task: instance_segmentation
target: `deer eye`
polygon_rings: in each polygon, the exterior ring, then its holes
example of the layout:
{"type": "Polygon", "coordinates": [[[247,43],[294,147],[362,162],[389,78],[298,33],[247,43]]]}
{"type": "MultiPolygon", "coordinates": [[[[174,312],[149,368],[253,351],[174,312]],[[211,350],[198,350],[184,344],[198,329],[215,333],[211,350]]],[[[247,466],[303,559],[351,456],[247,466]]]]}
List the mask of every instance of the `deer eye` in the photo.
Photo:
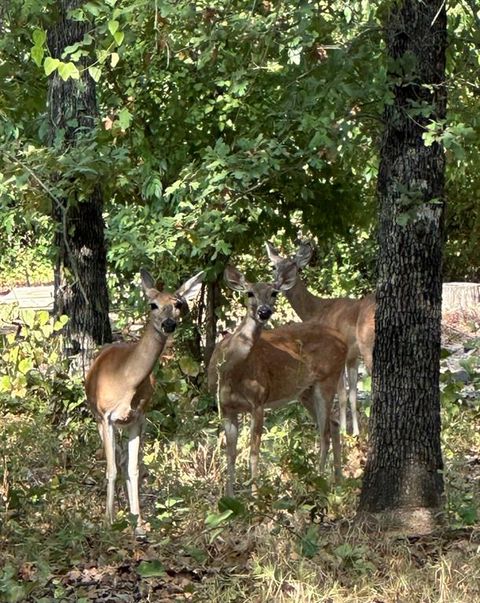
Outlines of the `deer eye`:
{"type": "Polygon", "coordinates": [[[279,292],[277,290],[273,290],[271,294],[272,297],[275,298],[277,297],[279,292]]]}
{"type": "Polygon", "coordinates": [[[184,301],[180,299],[177,299],[174,304],[174,306],[175,308],[180,310],[183,306],[184,305],[184,301]]]}
{"type": "Polygon", "coordinates": [[[254,297],[255,294],[251,291],[248,291],[247,294],[248,297],[250,298],[254,297]]]}
{"type": "Polygon", "coordinates": [[[155,310],[158,309],[158,305],[155,303],[150,303],[150,306],[151,310],[155,310]]]}

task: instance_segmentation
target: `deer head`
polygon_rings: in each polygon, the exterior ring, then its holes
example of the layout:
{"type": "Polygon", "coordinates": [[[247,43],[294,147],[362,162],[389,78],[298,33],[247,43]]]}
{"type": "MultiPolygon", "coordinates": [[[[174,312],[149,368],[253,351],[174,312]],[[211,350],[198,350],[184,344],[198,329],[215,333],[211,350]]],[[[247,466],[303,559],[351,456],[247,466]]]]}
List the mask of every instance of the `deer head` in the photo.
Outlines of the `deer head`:
{"type": "Polygon", "coordinates": [[[204,275],[203,271],[197,274],[188,280],[173,294],[164,292],[156,286],[155,282],[149,272],[142,268],[140,272],[142,285],[146,296],[149,302],[151,311],[151,321],[156,331],[161,334],[170,334],[175,330],[179,316],[187,309],[187,301],[196,296],[201,286],[204,275]]]}
{"type": "Polygon", "coordinates": [[[297,268],[293,264],[289,269],[285,270],[273,283],[251,283],[247,281],[245,277],[239,270],[232,266],[227,266],[225,270],[224,277],[227,284],[231,289],[242,292],[247,293],[247,314],[258,323],[263,324],[267,322],[273,313],[277,296],[279,292],[288,290],[295,284],[297,273],[297,268]]]}
{"type": "Polygon", "coordinates": [[[307,266],[313,254],[313,246],[309,241],[300,242],[297,252],[291,257],[281,257],[275,247],[269,242],[265,243],[268,257],[273,264],[276,270],[277,279],[294,267],[298,270],[297,271],[307,266]]]}

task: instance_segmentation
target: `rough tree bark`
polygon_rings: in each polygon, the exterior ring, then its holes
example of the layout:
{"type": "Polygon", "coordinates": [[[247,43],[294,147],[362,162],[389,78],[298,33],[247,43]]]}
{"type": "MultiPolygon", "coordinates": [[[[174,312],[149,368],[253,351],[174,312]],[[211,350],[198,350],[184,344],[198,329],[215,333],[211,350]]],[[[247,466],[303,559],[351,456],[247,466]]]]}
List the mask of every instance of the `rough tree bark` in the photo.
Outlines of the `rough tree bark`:
{"type": "Polygon", "coordinates": [[[422,136],[428,124],[445,118],[446,108],[445,76],[446,12],[443,0],[428,1],[404,0],[392,3],[386,29],[390,79],[394,96],[394,104],[386,106],[384,116],[385,124],[377,189],[380,207],[376,331],[372,379],[373,405],[370,423],[369,451],[359,505],[359,517],[374,518],[387,528],[398,527],[406,531],[429,531],[435,524],[443,503],[442,459],[440,441],[439,363],[440,359],[443,225],[445,152],[440,144],[425,145],[422,136]]]}
{"type": "MultiPolygon", "coordinates": [[[[111,329],[108,315],[109,305],[106,277],[106,248],[104,234],[104,223],[102,215],[103,201],[101,188],[97,185],[87,197],[79,199],[78,195],[58,199],[53,214],[57,225],[56,238],[57,258],[55,270],[55,301],[54,310],[57,315],[64,314],[70,317],[66,327],[67,355],[75,357],[75,367],[84,372],[88,369],[94,351],[98,345],[111,341],[111,329]]],[[[49,113],[51,140],[53,145],[59,132],[63,131],[63,152],[67,152],[76,145],[81,132],[94,128],[97,112],[95,83],[85,69],[79,80],[70,79],[63,81],[56,72],[49,79],[49,113]]],[[[89,23],[69,20],[68,11],[81,5],[80,0],[58,0],[56,4],[57,18],[48,35],[48,44],[52,57],[60,59],[64,48],[82,40],[88,29],[89,23]]]]}

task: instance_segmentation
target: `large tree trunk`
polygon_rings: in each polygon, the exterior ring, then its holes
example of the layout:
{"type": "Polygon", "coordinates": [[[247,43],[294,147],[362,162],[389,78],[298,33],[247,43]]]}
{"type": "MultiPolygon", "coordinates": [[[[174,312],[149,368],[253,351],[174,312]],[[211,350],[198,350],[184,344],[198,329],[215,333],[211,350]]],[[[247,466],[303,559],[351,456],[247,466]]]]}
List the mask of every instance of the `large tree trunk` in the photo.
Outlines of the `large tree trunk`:
{"type": "Polygon", "coordinates": [[[377,305],[375,342],[372,379],[373,405],[370,423],[370,445],[359,506],[360,515],[374,517],[384,525],[415,531],[429,530],[434,524],[442,505],[443,487],[440,428],[439,369],[441,324],[442,262],[445,158],[442,146],[436,142],[427,147],[421,137],[430,121],[445,119],[446,105],[445,78],[446,14],[443,0],[424,2],[405,0],[392,4],[387,26],[387,40],[390,74],[395,101],[385,109],[385,125],[378,182],[378,194],[380,206],[379,241],[379,279],[376,292],[377,305]]]}
{"type": "MultiPolygon", "coordinates": [[[[97,185],[86,199],[77,194],[58,200],[53,212],[57,227],[56,237],[57,257],[55,276],[55,314],[66,314],[69,318],[66,328],[67,354],[75,357],[76,368],[84,372],[88,369],[94,352],[98,345],[111,341],[111,329],[108,315],[109,305],[106,281],[106,250],[102,212],[103,204],[101,188],[97,185]]],[[[49,80],[49,114],[52,145],[60,131],[64,132],[63,147],[64,152],[75,146],[81,133],[94,127],[97,113],[96,104],[95,83],[85,69],[80,79],[63,81],[56,72],[49,80]]],[[[60,59],[64,48],[83,39],[88,30],[88,23],[68,20],[67,11],[83,4],[78,0],[57,0],[58,18],[49,32],[48,43],[52,57],[60,59]]],[[[82,185],[79,181],[78,190],[82,190],[82,185]]]]}

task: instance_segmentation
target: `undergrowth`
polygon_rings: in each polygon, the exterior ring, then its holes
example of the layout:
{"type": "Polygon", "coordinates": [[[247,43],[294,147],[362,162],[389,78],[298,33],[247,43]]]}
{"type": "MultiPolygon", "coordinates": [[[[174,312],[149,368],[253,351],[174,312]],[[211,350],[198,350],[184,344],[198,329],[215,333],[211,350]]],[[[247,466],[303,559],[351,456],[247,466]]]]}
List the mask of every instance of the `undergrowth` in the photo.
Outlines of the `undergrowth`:
{"type": "MultiPolygon", "coordinates": [[[[302,408],[292,405],[269,414],[262,443],[260,491],[255,499],[248,492],[248,424],[244,421],[239,444],[238,472],[239,494],[234,500],[222,497],[225,461],[219,416],[201,388],[201,374],[196,381],[182,371],[174,359],[159,376],[159,386],[148,418],[144,459],[146,475],[141,487],[141,504],[149,529],[146,540],[135,540],[124,491],[119,483],[117,519],[112,527],[104,526],[105,468],[96,427],[84,407],[80,382],[66,378],[55,345],[35,355],[31,364],[24,360],[36,346],[34,332],[39,326],[33,321],[19,340],[9,340],[2,353],[2,362],[23,361],[21,374],[9,373],[9,388],[1,389],[0,530],[0,601],[197,601],[399,603],[403,601],[469,603],[480,599],[480,534],[478,517],[480,502],[480,430],[478,356],[472,355],[466,365],[470,372],[469,383],[459,382],[455,372],[445,367],[442,373],[443,407],[443,445],[445,464],[447,527],[431,536],[398,537],[362,532],[354,521],[363,464],[365,460],[368,404],[363,404],[361,439],[344,437],[344,482],[339,486],[317,474],[315,432],[302,408]],[[58,381],[46,368],[57,367],[58,381]]],[[[48,321],[41,315],[41,327],[48,330],[48,321]]]]}

